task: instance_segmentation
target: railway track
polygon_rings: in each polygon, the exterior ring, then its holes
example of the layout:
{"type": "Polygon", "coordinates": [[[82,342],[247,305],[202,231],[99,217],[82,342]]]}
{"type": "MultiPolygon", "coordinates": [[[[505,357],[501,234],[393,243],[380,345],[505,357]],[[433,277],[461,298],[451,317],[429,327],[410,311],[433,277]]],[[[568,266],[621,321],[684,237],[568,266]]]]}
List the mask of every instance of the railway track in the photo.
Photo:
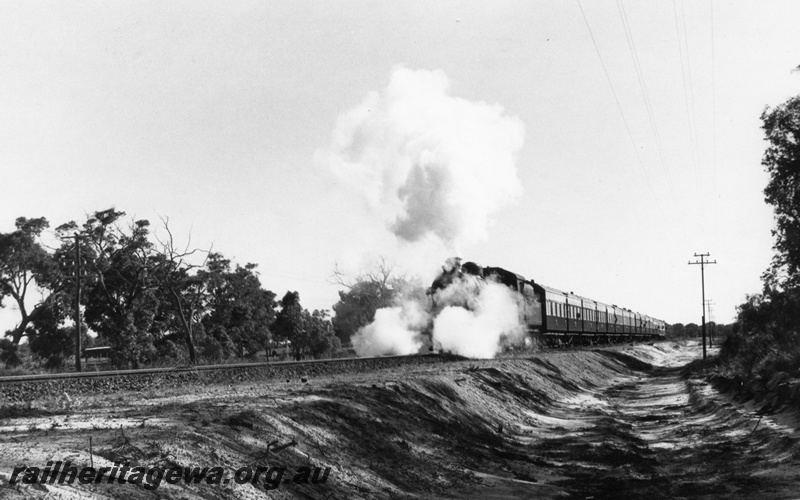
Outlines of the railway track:
{"type": "Polygon", "coordinates": [[[266,383],[298,382],[303,383],[319,378],[342,374],[388,369],[398,369],[405,365],[428,365],[463,360],[462,357],[446,354],[427,354],[408,356],[389,356],[365,358],[339,358],[328,360],[293,361],[266,363],[253,363],[131,370],[104,371],[73,373],[27,375],[0,378],[0,405],[38,400],[69,400],[77,395],[87,396],[110,394],[121,391],[135,391],[153,395],[165,390],[199,385],[236,384],[243,382],[266,383]]]}
{"type": "Polygon", "coordinates": [[[51,374],[36,374],[0,377],[0,384],[43,381],[116,377],[124,376],[144,376],[162,374],[192,373],[229,370],[241,370],[296,367],[311,366],[319,364],[340,364],[357,361],[368,362],[378,360],[387,360],[409,358],[424,356],[442,356],[429,354],[427,355],[403,355],[372,357],[341,358],[314,360],[247,363],[189,366],[140,369],[70,372],[51,374]]]}
{"type": "MultiPolygon", "coordinates": [[[[159,390],[166,390],[197,385],[236,384],[243,382],[263,383],[306,382],[320,377],[385,369],[399,369],[405,365],[428,365],[466,360],[468,358],[444,353],[346,358],[320,360],[292,361],[190,366],[129,370],[90,371],[77,373],[38,374],[0,377],[0,406],[37,400],[68,400],[76,395],[88,396],[110,394],[122,391],[136,391],[145,394],[157,394],[159,390]]],[[[609,344],[611,345],[572,346],[557,348],[545,348],[545,352],[559,352],[579,350],[614,349],[624,344],[609,344]]],[[[500,358],[512,358],[531,355],[531,351],[506,354],[500,358]]]]}
{"type": "MultiPolygon", "coordinates": [[[[247,363],[188,366],[121,370],[102,370],[48,374],[34,374],[0,377],[0,385],[18,383],[78,379],[105,378],[127,376],[143,376],[165,374],[165,375],[186,373],[191,374],[203,372],[242,370],[277,369],[309,367],[316,365],[337,365],[352,363],[360,364],[373,362],[382,363],[393,360],[404,361],[433,358],[452,360],[466,359],[460,356],[443,353],[431,353],[429,354],[377,356],[378,357],[354,357],[312,360],[247,363]]],[[[551,351],[599,349],[627,344],[628,342],[617,343],[582,345],[575,344],[556,347],[550,346],[539,348],[551,351]]],[[[650,342],[650,340],[636,342],[639,343],[650,342]]]]}

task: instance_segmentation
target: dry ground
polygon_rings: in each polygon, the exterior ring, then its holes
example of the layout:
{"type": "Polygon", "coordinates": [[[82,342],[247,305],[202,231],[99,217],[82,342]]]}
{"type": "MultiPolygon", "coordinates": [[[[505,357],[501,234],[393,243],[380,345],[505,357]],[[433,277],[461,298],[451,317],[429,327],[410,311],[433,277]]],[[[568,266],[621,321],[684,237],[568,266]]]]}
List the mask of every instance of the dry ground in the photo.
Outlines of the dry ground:
{"type": "Polygon", "coordinates": [[[553,352],[506,360],[463,361],[429,366],[410,366],[306,380],[183,387],[92,397],[73,395],[5,407],[0,422],[0,498],[168,498],[172,499],[253,498],[349,499],[354,498],[583,498],[800,498],[800,449],[796,422],[763,416],[718,394],[704,381],[680,370],[700,353],[696,345],[661,344],[603,351],[553,352]],[[15,466],[44,467],[47,461],[69,461],[80,466],[111,466],[115,460],[148,467],[224,467],[229,476],[239,467],[288,467],[279,487],[267,492],[264,484],[161,484],[153,490],[132,484],[51,485],[8,483],[15,466]],[[325,483],[294,484],[292,472],[303,466],[331,468],[325,483]]]}

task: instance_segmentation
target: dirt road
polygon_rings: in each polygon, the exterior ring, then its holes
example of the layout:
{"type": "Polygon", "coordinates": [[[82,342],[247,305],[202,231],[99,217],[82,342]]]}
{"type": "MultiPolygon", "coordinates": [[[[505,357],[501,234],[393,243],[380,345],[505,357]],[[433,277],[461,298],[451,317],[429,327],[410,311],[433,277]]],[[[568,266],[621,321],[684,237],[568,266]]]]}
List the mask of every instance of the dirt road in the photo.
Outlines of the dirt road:
{"type": "Polygon", "coordinates": [[[73,395],[21,405],[5,405],[0,413],[0,498],[164,498],[185,499],[293,498],[322,500],[404,498],[594,498],[668,499],[679,498],[800,498],[800,448],[795,424],[782,425],[716,393],[705,381],[686,374],[682,367],[699,355],[699,347],[662,344],[613,350],[533,354],[513,359],[452,362],[433,366],[414,366],[314,378],[183,387],[100,396],[73,395]],[[82,466],[111,467],[115,461],[152,469],[218,467],[226,471],[228,482],[167,483],[9,484],[12,471],[20,466],[40,467],[61,460],[82,466]],[[307,467],[331,470],[325,481],[309,482],[287,473],[280,482],[232,481],[229,474],[241,467],[281,467],[294,471],[307,467]]]}

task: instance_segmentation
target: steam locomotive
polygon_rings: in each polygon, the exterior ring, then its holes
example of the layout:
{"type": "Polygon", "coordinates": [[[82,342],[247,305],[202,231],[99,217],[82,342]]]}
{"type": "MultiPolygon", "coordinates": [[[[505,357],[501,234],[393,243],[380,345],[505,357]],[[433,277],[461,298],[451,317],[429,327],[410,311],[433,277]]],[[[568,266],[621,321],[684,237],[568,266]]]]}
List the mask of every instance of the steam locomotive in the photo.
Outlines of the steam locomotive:
{"type": "MultiPolygon", "coordinates": [[[[561,345],[609,343],[632,341],[646,341],[661,340],[665,338],[666,325],[664,321],[620,307],[562,291],[525,279],[522,275],[497,267],[482,267],[473,262],[461,264],[461,258],[450,258],[443,267],[443,271],[434,281],[428,292],[432,299],[434,308],[443,291],[454,285],[471,290],[475,293],[488,282],[501,283],[512,290],[520,307],[520,321],[527,326],[528,332],[548,345],[561,345]]],[[[476,307],[467,300],[460,305],[469,308],[476,307]]]]}

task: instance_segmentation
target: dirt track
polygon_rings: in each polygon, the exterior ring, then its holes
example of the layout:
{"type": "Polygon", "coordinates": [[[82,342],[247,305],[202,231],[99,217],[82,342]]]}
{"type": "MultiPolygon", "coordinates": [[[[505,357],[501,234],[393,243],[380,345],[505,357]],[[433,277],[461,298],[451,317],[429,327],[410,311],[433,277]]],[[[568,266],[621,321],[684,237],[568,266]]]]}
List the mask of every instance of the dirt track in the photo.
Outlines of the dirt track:
{"type": "Polygon", "coordinates": [[[794,424],[787,427],[726,400],[703,381],[682,374],[682,367],[700,354],[697,346],[660,345],[622,348],[616,351],[548,353],[515,359],[460,362],[286,381],[250,382],[232,386],[198,386],[125,393],[97,399],[77,396],[5,408],[0,427],[0,498],[207,498],[302,498],[306,499],[385,498],[799,498],[800,494],[800,449],[794,424]],[[265,492],[265,484],[163,484],[151,490],[133,484],[49,485],[7,484],[12,470],[21,465],[44,467],[46,461],[69,460],[80,465],[111,466],[114,460],[150,467],[222,467],[231,471],[244,466],[331,467],[330,475],[324,484],[295,484],[286,477],[276,489],[265,492]],[[94,444],[89,456],[89,436],[94,444]]]}
{"type": "Polygon", "coordinates": [[[570,422],[533,446],[546,469],[563,462],[570,463],[562,472],[567,478],[558,483],[574,498],[796,498],[800,497],[800,450],[797,433],[767,417],[762,417],[718,394],[704,381],[680,372],[694,350],[685,350],[679,355],[661,360],[664,364],[603,387],[596,394],[597,399],[576,404],[555,404],[551,414],[570,422]]]}

